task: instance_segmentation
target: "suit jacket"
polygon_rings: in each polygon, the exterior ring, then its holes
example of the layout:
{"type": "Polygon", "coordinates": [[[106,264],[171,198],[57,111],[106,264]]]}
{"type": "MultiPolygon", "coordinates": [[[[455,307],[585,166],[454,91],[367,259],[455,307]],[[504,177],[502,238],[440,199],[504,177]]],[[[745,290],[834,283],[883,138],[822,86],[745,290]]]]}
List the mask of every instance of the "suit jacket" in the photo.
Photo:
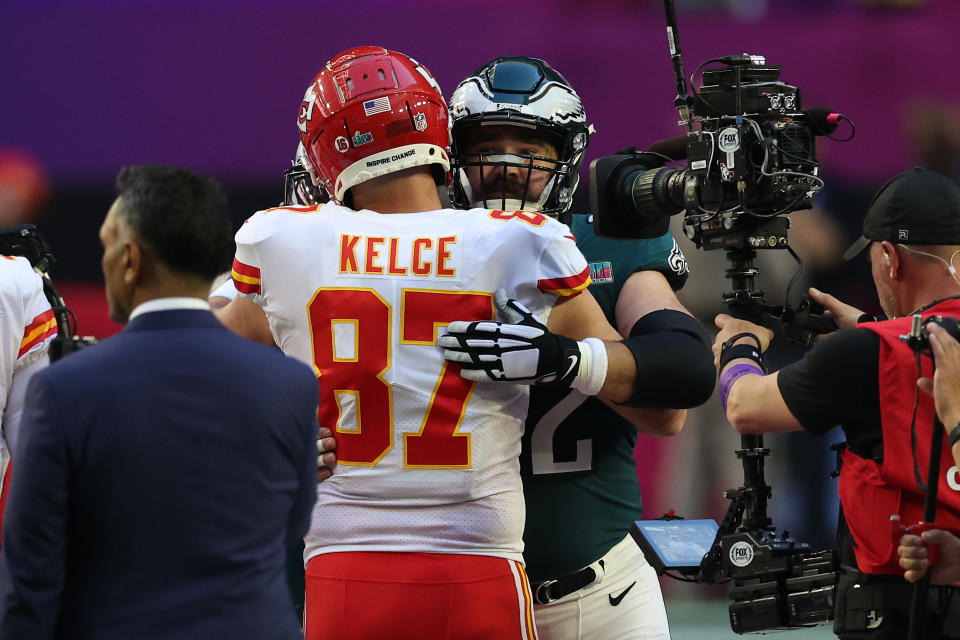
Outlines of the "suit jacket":
{"type": "Polygon", "coordinates": [[[100,344],[67,357],[35,376],[30,382],[0,555],[0,637],[4,640],[86,639],[301,639],[285,578],[285,548],[305,534],[316,491],[316,380],[311,369],[273,350],[239,338],[225,329],[209,311],[169,309],[136,316],[122,332],[100,344]]]}

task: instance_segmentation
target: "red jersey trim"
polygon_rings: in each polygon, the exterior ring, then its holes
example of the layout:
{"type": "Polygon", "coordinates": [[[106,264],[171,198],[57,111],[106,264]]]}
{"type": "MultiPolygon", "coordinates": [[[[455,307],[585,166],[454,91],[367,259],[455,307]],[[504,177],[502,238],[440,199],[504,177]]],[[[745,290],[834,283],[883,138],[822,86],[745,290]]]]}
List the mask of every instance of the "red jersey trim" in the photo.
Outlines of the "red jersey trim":
{"type": "Polygon", "coordinates": [[[50,309],[39,315],[25,328],[24,335],[17,358],[20,358],[34,347],[53,337],[57,334],[57,326],[53,311],[50,309]]]}
{"type": "Polygon", "coordinates": [[[239,292],[247,294],[261,294],[261,281],[259,268],[244,264],[235,258],[232,266],[231,275],[236,288],[239,292]]]}
{"type": "Polygon", "coordinates": [[[589,286],[591,282],[589,266],[579,274],[563,278],[539,280],[537,284],[538,289],[547,293],[552,293],[564,297],[574,297],[580,293],[589,286]]]}
{"type": "Polygon", "coordinates": [[[262,213],[267,214],[279,211],[289,211],[297,213],[312,213],[317,211],[322,205],[319,204],[315,205],[296,205],[275,207],[267,209],[262,213]]]}

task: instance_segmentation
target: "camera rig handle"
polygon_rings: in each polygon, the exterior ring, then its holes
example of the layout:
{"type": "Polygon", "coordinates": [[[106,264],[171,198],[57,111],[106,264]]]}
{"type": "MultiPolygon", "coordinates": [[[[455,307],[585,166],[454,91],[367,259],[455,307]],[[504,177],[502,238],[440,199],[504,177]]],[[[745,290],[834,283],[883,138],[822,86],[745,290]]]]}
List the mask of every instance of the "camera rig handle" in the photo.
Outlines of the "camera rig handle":
{"type": "Polygon", "coordinates": [[[759,270],[753,263],[757,253],[754,249],[734,248],[726,251],[727,258],[730,266],[725,273],[726,277],[731,280],[732,290],[722,292],[722,298],[731,315],[766,327],[775,331],[779,326],[779,319],[782,314],[783,306],[765,304],[765,291],[754,288],[755,279],[759,274],[759,270]]]}
{"type": "Polygon", "coordinates": [[[823,316],[825,309],[822,305],[812,300],[808,295],[803,295],[796,309],[786,305],[781,318],[784,330],[784,336],[790,341],[809,345],[814,335],[830,333],[839,329],[833,319],[823,316]]]}
{"type": "Polygon", "coordinates": [[[825,309],[806,295],[802,296],[797,307],[791,307],[787,299],[783,305],[766,304],[764,300],[765,292],[754,288],[754,280],[759,274],[759,269],[752,263],[757,254],[755,250],[743,248],[727,249],[727,258],[731,265],[726,272],[726,277],[730,278],[734,287],[732,291],[726,291],[721,295],[732,316],[762,325],[776,333],[780,332],[789,341],[802,344],[809,344],[815,335],[833,332],[838,328],[833,320],[822,316],[825,309]]]}

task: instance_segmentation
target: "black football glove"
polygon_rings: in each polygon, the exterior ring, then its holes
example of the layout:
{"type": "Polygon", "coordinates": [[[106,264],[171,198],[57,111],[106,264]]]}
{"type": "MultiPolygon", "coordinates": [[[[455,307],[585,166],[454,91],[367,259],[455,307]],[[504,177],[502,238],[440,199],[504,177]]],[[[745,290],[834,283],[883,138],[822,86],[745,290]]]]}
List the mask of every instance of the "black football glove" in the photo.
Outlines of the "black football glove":
{"type": "Polygon", "coordinates": [[[581,351],[577,340],[551,333],[532,313],[516,300],[508,298],[504,290],[500,289],[494,294],[495,305],[512,324],[492,321],[454,322],[447,326],[447,335],[439,337],[438,343],[446,360],[461,364],[461,377],[476,381],[489,380],[528,384],[547,384],[564,388],[571,387],[581,367],[581,351]]]}

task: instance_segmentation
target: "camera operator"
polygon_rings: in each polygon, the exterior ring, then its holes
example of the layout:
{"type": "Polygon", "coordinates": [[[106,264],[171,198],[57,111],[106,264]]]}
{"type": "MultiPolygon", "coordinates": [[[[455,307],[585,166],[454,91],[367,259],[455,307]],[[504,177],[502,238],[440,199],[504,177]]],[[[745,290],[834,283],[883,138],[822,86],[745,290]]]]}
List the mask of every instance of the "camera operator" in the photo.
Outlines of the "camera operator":
{"type": "MultiPolygon", "coordinates": [[[[847,439],[839,481],[841,508],[837,534],[837,549],[842,568],[837,590],[834,630],[842,639],[907,638],[911,586],[905,581],[890,534],[889,517],[898,512],[909,525],[922,519],[924,495],[919,486],[922,470],[925,478],[934,408],[933,399],[917,392],[918,367],[916,353],[898,337],[909,332],[912,313],[960,317],[960,285],[954,265],[960,250],[960,185],[932,171],[916,167],[891,178],[876,194],[864,220],[862,237],[846,252],[847,260],[867,248],[880,304],[890,320],[879,322],[828,295],[811,289],[813,298],[825,306],[841,330],[821,341],[800,361],[764,376],[762,354],[773,336],[769,329],[722,314],[715,319],[720,330],[713,347],[720,371],[720,394],[728,419],[740,433],[754,434],[801,430],[821,435],[840,423],[847,439]]],[[[931,587],[927,608],[929,637],[960,638],[960,598],[953,587],[931,587]]],[[[960,526],[960,493],[948,481],[948,462],[942,463],[936,521],[951,529],[960,526]]],[[[923,374],[930,375],[931,361],[923,358],[923,374]]]]}

